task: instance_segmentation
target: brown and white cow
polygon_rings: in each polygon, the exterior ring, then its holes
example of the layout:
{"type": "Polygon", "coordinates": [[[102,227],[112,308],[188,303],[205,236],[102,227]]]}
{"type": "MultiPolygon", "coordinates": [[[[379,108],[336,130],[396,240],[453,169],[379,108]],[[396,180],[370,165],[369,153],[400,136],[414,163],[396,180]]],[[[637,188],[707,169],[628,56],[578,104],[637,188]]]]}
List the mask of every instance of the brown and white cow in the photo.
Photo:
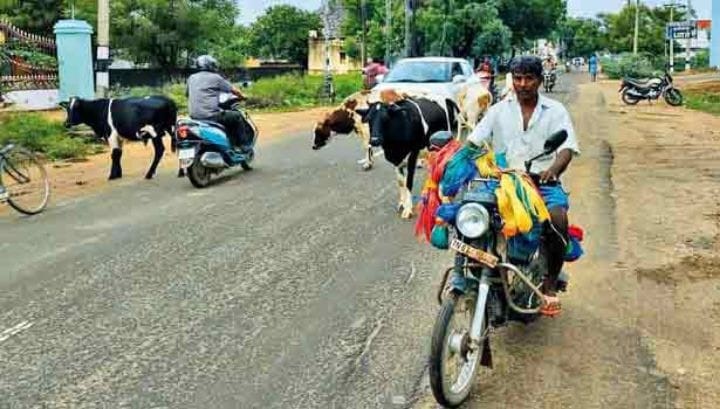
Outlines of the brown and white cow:
{"type": "Polygon", "coordinates": [[[464,128],[471,132],[493,103],[493,97],[490,91],[481,83],[473,83],[468,85],[462,90],[458,96],[458,105],[461,111],[460,118],[458,122],[458,135],[462,135],[462,129],[464,128]]]}
{"type": "Polygon", "coordinates": [[[326,114],[322,120],[316,123],[313,132],[314,136],[312,150],[318,150],[328,144],[333,134],[341,134],[346,135],[354,133],[359,136],[362,142],[365,155],[359,162],[364,170],[370,170],[374,164],[374,154],[372,146],[370,146],[370,136],[368,126],[362,122],[362,118],[354,110],[368,107],[369,91],[360,91],[346,98],[341,105],[332,111],[326,114]]]}

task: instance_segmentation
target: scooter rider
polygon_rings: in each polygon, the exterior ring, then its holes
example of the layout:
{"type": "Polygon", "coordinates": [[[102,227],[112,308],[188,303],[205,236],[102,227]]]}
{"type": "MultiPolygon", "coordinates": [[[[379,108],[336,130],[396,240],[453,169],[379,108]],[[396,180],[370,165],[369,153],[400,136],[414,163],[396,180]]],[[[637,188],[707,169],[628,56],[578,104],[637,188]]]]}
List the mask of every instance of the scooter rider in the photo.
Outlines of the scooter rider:
{"type": "Polygon", "coordinates": [[[190,118],[197,120],[208,120],[222,124],[233,146],[242,150],[249,141],[244,141],[242,130],[243,118],[240,112],[229,110],[221,110],[219,98],[221,93],[230,93],[241,99],[245,99],[243,93],[218,73],[218,61],[210,55],[202,55],[195,60],[200,71],[190,76],[187,81],[187,90],[190,118]]]}

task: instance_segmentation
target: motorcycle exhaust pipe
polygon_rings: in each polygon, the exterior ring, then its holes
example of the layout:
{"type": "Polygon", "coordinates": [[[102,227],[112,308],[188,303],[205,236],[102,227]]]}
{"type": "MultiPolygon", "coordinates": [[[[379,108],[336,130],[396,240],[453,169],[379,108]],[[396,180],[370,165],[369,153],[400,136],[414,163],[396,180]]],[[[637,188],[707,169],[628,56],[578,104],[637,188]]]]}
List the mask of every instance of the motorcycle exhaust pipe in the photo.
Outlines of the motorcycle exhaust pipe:
{"type": "Polygon", "coordinates": [[[219,169],[228,167],[228,166],[220,153],[214,152],[206,152],[201,156],[200,161],[204,167],[219,169]]]}

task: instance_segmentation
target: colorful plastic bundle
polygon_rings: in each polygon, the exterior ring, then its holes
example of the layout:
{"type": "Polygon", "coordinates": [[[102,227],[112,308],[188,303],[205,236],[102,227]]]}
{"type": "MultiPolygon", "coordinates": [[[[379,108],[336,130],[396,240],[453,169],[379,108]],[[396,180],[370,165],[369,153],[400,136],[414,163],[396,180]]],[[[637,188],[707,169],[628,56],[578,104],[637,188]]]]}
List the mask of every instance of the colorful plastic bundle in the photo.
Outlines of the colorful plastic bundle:
{"type": "Polygon", "coordinates": [[[584,253],[581,243],[584,237],[584,232],[580,226],[572,225],[568,227],[569,242],[566,250],[565,261],[569,262],[573,262],[580,258],[584,253]]]}
{"type": "Polygon", "coordinates": [[[442,195],[450,197],[455,196],[463,186],[474,178],[478,171],[477,167],[475,163],[476,159],[487,153],[487,151],[466,145],[458,151],[452,158],[447,165],[440,184],[441,186],[442,195]]]}
{"type": "Polygon", "coordinates": [[[448,162],[461,147],[460,141],[452,140],[437,152],[432,152],[428,158],[428,174],[423,189],[418,212],[419,216],[415,228],[415,232],[416,236],[424,236],[427,241],[431,241],[431,236],[432,230],[436,223],[435,215],[438,208],[441,204],[442,200],[439,194],[439,184],[448,162]]]}

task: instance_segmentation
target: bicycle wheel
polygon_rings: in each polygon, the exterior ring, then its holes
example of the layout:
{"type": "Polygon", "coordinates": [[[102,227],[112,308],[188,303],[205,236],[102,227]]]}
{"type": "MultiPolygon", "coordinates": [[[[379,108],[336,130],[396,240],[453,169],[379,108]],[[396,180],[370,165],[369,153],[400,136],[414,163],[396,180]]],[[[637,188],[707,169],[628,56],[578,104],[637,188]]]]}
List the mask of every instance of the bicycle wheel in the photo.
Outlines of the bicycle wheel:
{"type": "Polygon", "coordinates": [[[29,215],[37,214],[43,211],[47,205],[50,193],[50,186],[46,170],[34,154],[26,149],[16,147],[5,154],[5,159],[0,165],[0,181],[5,187],[9,193],[8,204],[21,213],[29,215]]]}

